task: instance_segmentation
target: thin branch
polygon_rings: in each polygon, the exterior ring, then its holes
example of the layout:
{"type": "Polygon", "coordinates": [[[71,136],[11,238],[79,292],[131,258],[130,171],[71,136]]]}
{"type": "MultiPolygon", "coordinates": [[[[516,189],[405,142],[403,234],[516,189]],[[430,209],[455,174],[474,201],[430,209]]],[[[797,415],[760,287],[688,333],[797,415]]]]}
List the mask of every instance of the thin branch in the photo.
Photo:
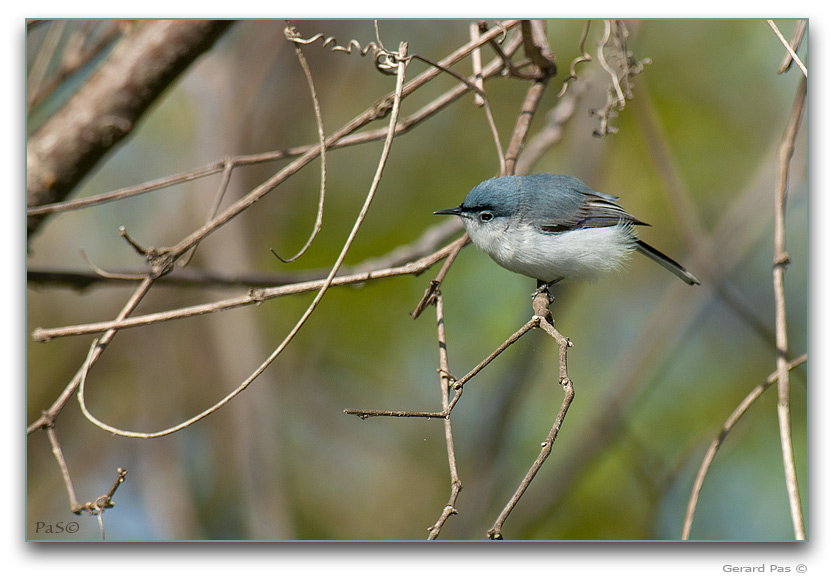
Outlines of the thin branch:
{"type": "Polygon", "coordinates": [[[540,103],[547,85],[547,77],[546,79],[534,81],[529,88],[521,107],[511,139],[504,157],[505,163],[505,172],[501,175],[514,175],[516,170],[516,165],[532,122],[532,119],[536,112],[540,103]]]}
{"type": "MultiPolygon", "coordinates": [[[[94,343],[90,350],[92,354],[88,356],[88,360],[79,370],[61,394],[48,410],[42,412],[41,417],[28,426],[26,434],[30,434],[42,428],[46,428],[54,424],[55,419],[71,397],[76,391],[88,369],[99,357],[115,336],[117,329],[112,328],[107,330],[102,338],[94,343]]],[[[135,309],[150,289],[154,279],[148,275],[137,287],[117,317],[117,321],[126,319],[135,309]]]]}
{"type": "MultiPolygon", "coordinates": [[[[513,334],[462,378],[457,380],[451,380],[450,387],[456,391],[456,395],[449,404],[442,412],[409,411],[397,411],[362,409],[344,409],[345,414],[356,415],[363,419],[376,416],[401,417],[447,418],[460,397],[463,386],[473,378],[491,362],[510,346],[516,342],[525,334],[538,325],[538,320],[534,317],[513,334]]],[[[439,292],[432,299],[432,303],[440,297],[439,292]]],[[[441,369],[441,375],[448,373],[441,369]]],[[[446,379],[453,379],[450,374],[446,379]]]]}
{"type": "MultiPolygon", "coordinates": [[[[452,387],[449,367],[442,297],[438,291],[435,300],[439,357],[439,374],[442,406],[447,410],[447,415],[444,419],[444,432],[450,473],[451,487],[450,497],[434,525],[430,527],[428,539],[432,540],[437,538],[443,526],[449,517],[458,513],[456,507],[457,498],[462,489],[462,485],[457,468],[451,421],[451,407],[449,397],[449,392],[452,387]]],[[[457,397],[462,392],[460,388],[455,389],[457,397]]]]}
{"type": "MultiPolygon", "coordinates": [[[[484,88],[484,83],[482,61],[481,49],[479,48],[472,52],[472,63],[474,82],[475,86],[480,90],[475,95],[474,104],[479,107],[483,106],[484,102],[482,95],[484,88]]],[[[486,30],[484,21],[480,23],[472,21],[469,26],[470,41],[475,40],[480,34],[486,30]]]]}
{"type": "MultiPolygon", "coordinates": [[[[215,217],[228,190],[234,166],[227,156],[223,163],[223,169],[220,182],[215,193],[214,199],[210,206],[209,210],[205,221],[209,221],[215,217]]],[[[184,258],[179,261],[177,265],[180,270],[185,269],[189,264],[194,254],[196,253],[197,245],[195,245],[186,254],[184,258]]],[[[164,279],[166,275],[159,278],[164,279]]]]}
{"type": "MultiPolygon", "coordinates": [[[[499,171],[502,176],[506,170],[500,139],[489,102],[484,91],[477,82],[472,82],[458,73],[427,58],[415,54],[411,57],[422,61],[443,71],[457,79],[475,93],[481,98],[481,102],[487,117],[487,121],[493,138],[494,144],[498,152],[499,162],[500,166],[499,171]]],[[[478,79],[478,75],[476,75],[476,80],[478,79]]],[[[482,72],[480,76],[482,80],[482,72]]]]}
{"type": "Polygon", "coordinates": [[[488,539],[497,540],[503,539],[502,529],[505,522],[523,495],[551,452],[552,448],[574,396],[573,384],[567,373],[567,350],[572,344],[568,338],[562,335],[552,326],[550,313],[547,307],[548,300],[543,293],[537,293],[534,299],[534,308],[535,314],[532,321],[556,341],[559,351],[559,377],[558,382],[563,388],[564,396],[560,409],[546,439],[541,445],[541,451],[514,493],[501,512],[492,527],[487,531],[488,539]]]}
{"type": "MultiPolygon", "coordinates": [[[[112,321],[67,326],[47,329],[37,328],[32,332],[32,338],[38,342],[45,342],[57,338],[90,334],[119,329],[130,328],[218,312],[249,305],[256,305],[266,300],[291,295],[321,290],[327,280],[319,279],[306,282],[287,284],[272,288],[254,289],[241,296],[199,305],[127,318],[118,318],[112,321]]],[[[381,269],[334,277],[330,282],[329,286],[339,286],[363,283],[374,280],[405,275],[415,275],[423,272],[439,261],[448,257],[459,248],[459,239],[425,257],[402,266],[381,269]]]]}
{"type": "MultiPolygon", "coordinates": [[[[84,398],[84,385],[89,363],[85,362],[82,372],[82,380],[78,392],[78,398],[81,409],[86,418],[94,424],[104,430],[120,436],[145,439],[162,437],[181,430],[214,413],[248,387],[283,351],[310,317],[330,286],[364,220],[379,184],[389,155],[394,136],[403,90],[406,65],[407,43],[401,43],[399,48],[397,79],[389,126],[389,132],[383,148],[378,166],[364,204],[345,243],[328,276],[322,284],[312,302],[293,328],[279,345],[259,367],[241,384],[214,405],[175,426],[154,432],[138,432],[115,428],[97,419],[87,409],[84,398]]],[[[95,340],[88,356],[88,362],[95,349],[95,340]]]]}
{"type": "MultiPolygon", "coordinates": [[[[188,248],[206,237],[253,204],[311,161],[319,154],[318,147],[311,149],[274,175],[230,207],[216,218],[182,240],[175,246],[165,251],[172,259],[176,259],[185,252],[188,248]]],[[[350,121],[326,140],[328,148],[335,142],[374,120],[386,116],[391,112],[396,95],[390,94],[381,99],[374,105],[350,121]]],[[[459,49],[440,62],[439,66],[447,68],[470,53],[474,49],[503,32],[499,29],[494,29],[480,37],[477,42],[472,42],[459,49]]],[[[441,73],[439,68],[430,68],[405,85],[399,98],[404,98],[441,73]]]]}
{"type": "Polygon", "coordinates": [[[502,166],[503,171],[500,175],[514,175],[516,171],[516,165],[530,128],[533,117],[538,108],[549,80],[556,72],[555,58],[547,42],[545,22],[539,20],[531,21],[524,20],[522,24],[522,31],[525,53],[537,67],[539,72],[536,79],[529,88],[521,107],[507,150],[504,155],[506,167],[502,166]]]}
{"type": "MultiPolygon", "coordinates": [[[[200,55],[206,51],[231,26],[229,21],[182,20],[178,21],[149,21],[127,36],[114,49],[107,61],[68,102],[39,127],[27,142],[27,206],[35,206],[64,200],[76,186],[105,155],[135,127],[140,118],[161,93],[200,55]]],[[[31,236],[42,223],[43,217],[29,216],[26,236],[31,236]]]]}
{"type": "Polygon", "coordinates": [[[242,165],[272,160],[274,158],[283,158],[284,152],[270,154],[261,154],[254,156],[233,157],[213,162],[203,167],[151,181],[145,183],[79,199],[45,204],[27,207],[27,217],[38,216],[51,213],[76,210],[100,204],[123,199],[195,180],[218,173],[224,170],[228,164],[237,165],[242,165]],[[254,161],[249,159],[255,157],[254,161]]]}
{"type": "Polygon", "coordinates": [[[60,469],[68,495],[70,510],[77,514],[81,511],[76,509],[79,504],[64,456],[53,425],[50,423],[44,427],[51,445],[51,449],[60,469]]]}
{"type": "MultiPolygon", "coordinates": [[[[156,284],[185,287],[194,286],[202,288],[211,287],[230,287],[267,288],[302,282],[309,282],[324,278],[330,270],[319,269],[292,271],[234,274],[186,269],[179,269],[156,280],[156,284]]],[[[370,257],[357,264],[340,268],[341,275],[367,275],[374,276],[373,272],[386,270],[419,261],[423,265],[422,260],[434,252],[443,240],[460,231],[463,226],[453,220],[444,221],[429,227],[415,240],[397,247],[380,256],[370,257]]],[[[147,271],[124,271],[108,272],[91,265],[95,273],[72,270],[27,270],[27,283],[64,286],[79,290],[84,290],[98,283],[131,283],[145,278],[147,271]]],[[[423,272],[414,264],[415,271],[400,273],[417,275],[423,272]]]]}
{"type": "Polygon", "coordinates": [[[546,114],[544,126],[528,140],[522,151],[516,167],[516,174],[525,175],[531,172],[536,164],[544,154],[557,144],[561,142],[565,134],[566,126],[575,114],[580,99],[587,90],[588,84],[582,80],[570,84],[555,106],[546,114]]]}
{"type": "MultiPolygon", "coordinates": [[[[801,43],[808,23],[808,19],[801,19],[796,22],[790,44],[791,48],[796,51],[801,43]]],[[[790,66],[793,61],[793,59],[790,53],[786,53],[780,66],[777,71],[777,74],[781,74],[789,70],[790,66]]]]}
{"type": "Polygon", "coordinates": [[[450,252],[447,257],[437,276],[431,281],[423,296],[411,314],[412,318],[416,319],[429,304],[435,299],[435,295],[439,290],[441,284],[458,254],[471,240],[466,232],[462,236],[450,244],[450,252]]]}
{"type": "MultiPolygon", "coordinates": [[[[689,540],[695,511],[698,501],[700,492],[702,488],[708,471],[720,447],[730,431],[752,405],[778,378],[778,372],[776,370],[768,376],[766,380],[755,387],[744,399],[729,416],[710,445],[701,464],[691,491],[683,526],[682,540],[689,540]]],[[[807,361],[807,353],[794,359],[788,363],[788,371],[807,361]]]]}
{"type": "MultiPolygon", "coordinates": [[[[285,263],[294,262],[306,252],[321,229],[326,186],[326,145],[320,106],[311,72],[306,59],[298,44],[293,44],[296,54],[305,75],[313,104],[319,141],[319,155],[321,160],[320,193],[315,223],[310,235],[306,242],[296,254],[287,259],[280,258],[277,254],[273,253],[280,260],[285,263]]],[[[289,33],[289,23],[284,33],[289,33]]]]}
{"type": "Polygon", "coordinates": [[[776,340],[778,381],[777,385],[778,395],[777,409],[784,471],[795,537],[798,541],[806,539],[792,443],[790,419],[790,392],[787,361],[788,343],[784,283],[785,271],[789,262],[789,257],[786,250],[785,229],[785,208],[787,195],[789,166],[804,110],[807,92],[807,79],[804,75],[800,80],[790,119],[778,150],[778,173],[775,190],[775,219],[773,279],[776,315],[776,340]]]}
{"type": "MultiPolygon", "coordinates": [[[[298,157],[320,152],[320,144],[312,144],[276,151],[247,155],[232,156],[212,162],[203,167],[114,191],[79,199],[27,207],[27,217],[35,216],[58,212],[75,210],[143,194],[179,184],[200,179],[226,170],[229,165],[233,168],[298,157]]],[[[398,136],[435,114],[468,92],[469,87],[466,83],[455,86],[411,115],[400,120],[396,130],[398,136]]],[[[384,127],[359,133],[343,132],[335,139],[328,139],[327,148],[332,149],[367,143],[384,139],[387,131],[384,127]]],[[[503,67],[503,62],[496,57],[482,72],[483,79],[493,78],[499,74],[503,67]]],[[[521,42],[520,37],[509,43],[508,51],[512,52],[517,49],[521,42]]],[[[492,32],[485,37],[492,38],[496,33],[492,32]]],[[[441,61],[441,64],[449,62],[451,57],[441,61]]]]}
{"type": "Polygon", "coordinates": [[[105,510],[116,506],[112,499],[119,487],[125,480],[128,471],[123,468],[117,468],[117,477],[109,492],[93,500],[82,503],[78,502],[66,462],[53,425],[49,424],[45,428],[52,450],[60,469],[69,498],[70,511],[77,515],[86,512],[97,517],[101,533],[101,539],[105,540],[105,535],[102,516],[105,510]]]}
{"type": "Polygon", "coordinates": [[[590,28],[591,21],[587,20],[585,23],[582,34],[580,38],[579,46],[580,56],[575,58],[571,63],[569,69],[569,74],[563,81],[562,87],[557,97],[562,97],[567,91],[572,81],[577,80],[578,76],[575,68],[580,64],[586,62],[590,62],[592,59],[591,55],[585,50],[585,44],[590,28]]]}
{"type": "MultiPolygon", "coordinates": [[[[767,23],[776,35],[785,48],[792,61],[795,62],[802,72],[806,79],[808,75],[807,68],[796,53],[794,46],[786,40],[779,29],[773,21],[774,20],[766,20],[767,23]]],[[[789,67],[784,64],[780,66],[779,72],[784,72],[789,67]]],[[[798,37],[801,41],[801,31],[798,37]]],[[[793,38],[797,38],[797,32],[793,38]]],[[[798,47],[798,42],[795,43],[798,47]]]]}

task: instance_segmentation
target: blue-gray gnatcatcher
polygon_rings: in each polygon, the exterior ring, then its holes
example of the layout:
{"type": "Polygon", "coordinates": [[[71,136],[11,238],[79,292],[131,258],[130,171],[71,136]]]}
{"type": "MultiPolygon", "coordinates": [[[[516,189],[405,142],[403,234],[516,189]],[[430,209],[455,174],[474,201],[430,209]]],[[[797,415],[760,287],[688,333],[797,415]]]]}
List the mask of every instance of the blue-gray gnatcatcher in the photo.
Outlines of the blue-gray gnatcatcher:
{"type": "Polygon", "coordinates": [[[564,280],[592,279],[601,274],[620,269],[632,251],[636,250],[665,268],[690,285],[700,284],[699,280],[678,263],[636,237],[634,226],[647,224],[635,218],[618,205],[615,196],[596,192],[575,177],[549,174],[491,178],[473,188],[459,207],[433,212],[459,216],[474,244],[505,269],[537,279],[540,288],[564,280]]]}

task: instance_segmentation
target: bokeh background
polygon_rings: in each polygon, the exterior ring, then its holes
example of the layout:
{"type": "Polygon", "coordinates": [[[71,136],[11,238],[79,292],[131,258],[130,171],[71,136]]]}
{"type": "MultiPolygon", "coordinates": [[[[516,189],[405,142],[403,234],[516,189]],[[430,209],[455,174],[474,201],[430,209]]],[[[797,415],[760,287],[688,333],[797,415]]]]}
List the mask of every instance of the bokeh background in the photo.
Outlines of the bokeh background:
{"type": "MultiPolygon", "coordinates": [[[[606,76],[595,55],[603,24],[594,20],[585,47],[595,60],[576,68],[585,89],[561,139],[531,169],[575,175],[597,190],[617,195],[627,210],[651,225],[640,236],[686,265],[704,284],[692,289],[645,259],[635,258],[623,274],[561,288],[553,308],[557,328],[574,341],[568,364],[577,394],[551,456],[504,527],[505,538],[528,540],[678,540],[694,475],[710,441],[739,402],[774,370],[773,223],[777,145],[787,123],[801,71],[775,74],[785,50],[762,20],[648,20],[627,22],[633,56],[652,60],[633,82],[633,97],[615,120],[618,133],[595,138],[598,120],[587,112],[606,103],[606,76]]],[[[449,474],[441,420],[347,417],[342,409],[439,410],[435,321],[431,309],[415,321],[409,316],[438,267],[424,274],[331,290],[292,344],[254,384],[222,410],[175,435],[148,441],[114,437],[89,424],[72,400],[55,425],[80,500],[93,499],[110,489],[118,466],[130,471],[104,518],[108,540],[422,540],[449,498],[449,474]]],[[[316,126],[307,86],[281,21],[240,21],[165,94],[132,135],[83,184],[76,197],[98,194],[199,167],[228,155],[257,153],[316,143],[316,126]]],[[[101,420],[129,430],[160,430],[200,412],[240,384],[276,347],[312,300],[312,293],[269,301],[259,306],[121,332],[88,378],[88,404],[101,420]]],[[[528,334],[468,384],[452,419],[463,491],[440,539],[481,539],[532,463],[561,403],[555,345],[541,332],[528,334]]],[[[351,265],[409,243],[442,220],[431,211],[456,206],[473,185],[498,173],[498,159],[483,113],[468,95],[396,139],[377,197],[345,264],[351,265]]],[[[232,275],[328,268],[336,258],[368,191],[382,147],[379,142],[330,151],[323,229],[301,261],[282,265],[268,251],[290,256],[303,245],[315,220],[320,167],[314,162],[201,245],[189,268],[232,275]]],[[[781,458],[774,387],[766,392],[728,436],[707,477],[692,530],[694,540],[777,541],[793,539],[781,458]]],[[[157,247],[176,243],[202,223],[220,178],[216,176],[119,202],[52,216],[29,242],[28,268],[89,271],[78,250],[103,269],[142,268],[142,261],[117,234],[121,225],[140,242],[157,247]]],[[[532,281],[505,271],[470,245],[459,256],[442,286],[451,370],[461,377],[529,318],[532,281]]],[[[30,283],[27,292],[27,424],[52,404],[85,359],[89,336],[34,343],[31,330],[114,318],[133,289],[123,284],[100,284],[83,291],[30,283]]],[[[304,49],[319,93],[326,132],[331,132],[393,89],[393,79],[374,70],[371,58],[331,51],[317,42],[304,49]]],[[[62,478],[43,432],[26,438],[28,540],[90,540],[100,537],[95,518],[70,514],[62,478]],[[79,521],[76,534],[35,535],[35,523],[79,521]]],[[[806,353],[808,325],[808,233],[807,126],[804,120],[791,166],[787,213],[787,312],[790,355],[806,353]]],[[[389,49],[406,39],[410,51],[437,61],[468,41],[468,20],[380,21],[381,38],[389,49]]],[[[547,31],[559,68],[532,126],[533,136],[541,126],[579,49],[584,20],[551,20],[547,31]]],[[[791,372],[793,439],[803,505],[808,514],[805,366],[791,372]]],[[[244,294],[246,289],[156,287],[138,310],[143,314],[244,294]]],[[[485,86],[505,147],[529,83],[497,77],[485,86]]],[[[295,21],[303,36],[332,35],[342,44],[374,40],[372,21],[295,21]]],[[[282,161],[235,170],[228,197],[241,197],[279,169],[282,161]]],[[[444,75],[403,103],[406,116],[454,85],[455,79],[444,75]]],[[[89,74],[85,72],[28,115],[29,133],[89,74]]],[[[26,55],[31,65],[49,27],[29,32],[26,55]]],[[[409,66],[409,79],[426,67],[416,61],[409,66]]],[[[775,21],[787,36],[795,21],[775,21]]],[[[468,59],[454,69],[468,75],[468,59]]]]}

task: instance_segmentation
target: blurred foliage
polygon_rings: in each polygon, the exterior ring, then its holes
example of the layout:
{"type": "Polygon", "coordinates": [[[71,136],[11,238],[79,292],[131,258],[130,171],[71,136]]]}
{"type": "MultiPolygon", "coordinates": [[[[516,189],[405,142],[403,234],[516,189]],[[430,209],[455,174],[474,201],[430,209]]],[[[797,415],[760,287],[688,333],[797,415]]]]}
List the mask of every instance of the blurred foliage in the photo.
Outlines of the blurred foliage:
{"type": "MultiPolygon", "coordinates": [[[[586,112],[605,103],[605,76],[595,60],[602,23],[592,23],[586,48],[595,61],[578,65],[579,78],[589,83],[562,140],[539,160],[534,170],[576,175],[598,190],[618,195],[625,208],[650,224],[642,238],[678,259],[706,283],[691,289],[639,257],[621,276],[561,288],[553,308],[557,328],[573,340],[568,363],[577,394],[550,458],[505,526],[505,538],[540,540],[670,540],[679,538],[691,485],[707,445],[742,398],[774,370],[772,273],[773,203],[777,145],[789,115],[800,71],[776,75],[784,50],[765,22],[756,20],[650,20],[629,22],[629,49],[652,62],[634,81],[634,97],[616,119],[617,134],[592,137],[597,121],[586,112]],[[716,290],[729,283],[766,331],[755,329],[716,290]],[[696,214],[682,213],[669,193],[672,174],[696,214]],[[706,239],[686,240],[680,220],[696,220],[706,239]]],[[[442,421],[419,419],[359,419],[342,414],[344,408],[439,410],[436,322],[431,308],[414,322],[409,315],[437,268],[424,275],[332,289],[285,353],[246,391],[221,411],[177,434],[151,441],[116,438],[88,424],[72,401],[55,424],[80,500],[93,499],[110,488],[118,466],[130,472],[104,519],[109,540],[422,540],[450,495],[442,421]]],[[[86,181],[76,197],[98,194],[197,167],[223,157],[316,143],[315,118],[303,74],[278,20],[240,22],[164,96],[124,145],[86,181]]],[[[306,294],[270,301],[259,306],[121,332],[90,376],[88,405],[104,421],[129,429],[162,429],[205,409],[242,382],[280,342],[312,299],[306,294]]],[[[481,539],[535,457],[561,403],[554,346],[542,333],[530,333],[469,383],[452,419],[463,491],[440,539],[481,539]]],[[[346,262],[352,265],[412,241],[440,220],[431,211],[456,206],[471,187],[498,172],[498,162],[483,113],[468,95],[395,140],[377,198],[346,262]]],[[[303,259],[285,266],[268,252],[290,255],[300,248],[314,223],[320,167],[314,162],[201,245],[190,267],[231,274],[328,268],[338,254],[367,192],[382,147],[379,142],[329,151],[323,229],[303,259]]],[[[774,387],[729,434],[706,480],[692,530],[692,539],[750,541],[792,539],[779,446],[774,387]]],[[[140,258],[116,235],[121,225],[146,246],[173,244],[200,225],[217,185],[217,176],[173,188],[50,218],[30,244],[29,267],[87,270],[78,248],[104,269],[140,268],[140,258]]],[[[528,319],[532,282],[503,270],[471,246],[461,252],[442,288],[452,373],[462,376],[528,319]]],[[[375,72],[371,58],[334,52],[315,43],[304,48],[321,101],[325,132],[332,132],[393,88],[393,78],[375,72]]],[[[789,343],[793,356],[808,348],[808,231],[807,132],[804,123],[790,171],[787,290],[789,343]]],[[[97,286],[84,292],[30,285],[27,294],[28,329],[113,319],[132,290],[124,286],[97,286]]],[[[30,539],[88,540],[99,537],[95,518],[81,518],[81,532],[48,539],[33,535],[34,521],[70,520],[63,483],[46,439],[40,432],[27,438],[27,534],[30,539]]],[[[27,423],[51,404],[82,363],[90,338],[65,338],[40,345],[27,337],[27,423]]],[[[468,21],[381,21],[380,35],[388,49],[408,40],[409,50],[437,61],[468,41],[468,21]]],[[[584,21],[551,21],[547,29],[559,67],[533,123],[536,134],[578,50],[584,21]]],[[[485,86],[505,146],[528,82],[496,77],[485,86]]],[[[807,512],[806,378],[802,366],[791,374],[793,427],[803,505],[807,512]]],[[[206,302],[246,290],[153,288],[140,313],[206,302]]],[[[375,38],[372,21],[296,21],[303,37],[321,33],[365,44],[375,38]]],[[[243,196],[284,164],[277,162],[235,170],[229,197],[243,196]]],[[[455,84],[443,75],[402,104],[406,116],[455,84]]],[[[49,100],[30,114],[30,130],[58,103],[49,100]]],[[[29,61],[43,38],[37,28],[28,39],[29,61]]],[[[411,79],[426,66],[414,61],[407,71],[411,79]]],[[[776,21],[788,37],[794,21],[776,21]]],[[[469,73],[468,58],[454,68],[469,73]]]]}

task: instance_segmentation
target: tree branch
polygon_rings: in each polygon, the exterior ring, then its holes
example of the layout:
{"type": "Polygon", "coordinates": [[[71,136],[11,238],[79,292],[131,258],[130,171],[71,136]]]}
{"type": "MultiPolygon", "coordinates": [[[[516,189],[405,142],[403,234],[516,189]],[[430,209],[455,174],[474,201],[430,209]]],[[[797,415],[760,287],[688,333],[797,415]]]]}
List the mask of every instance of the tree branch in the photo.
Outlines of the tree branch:
{"type": "Polygon", "coordinates": [[[785,271],[789,262],[789,257],[786,250],[785,229],[785,205],[787,194],[789,165],[794,149],[794,144],[802,118],[807,94],[807,79],[804,75],[800,80],[789,122],[784,134],[778,150],[779,167],[775,190],[775,221],[773,279],[776,315],[777,383],[778,399],[777,408],[783,463],[795,538],[800,541],[806,539],[795,466],[791,435],[790,414],[790,394],[787,357],[788,345],[784,281],[785,271]]]}
{"type": "MultiPolygon", "coordinates": [[[[27,206],[34,206],[63,201],[106,154],[132,131],[146,110],[183,71],[227,30],[232,22],[184,20],[180,21],[148,21],[119,43],[107,61],[71,99],[37,129],[27,142],[27,206]]],[[[43,221],[43,217],[33,216],[27,220],[27,236],[31,236],[43,221]]]]}

